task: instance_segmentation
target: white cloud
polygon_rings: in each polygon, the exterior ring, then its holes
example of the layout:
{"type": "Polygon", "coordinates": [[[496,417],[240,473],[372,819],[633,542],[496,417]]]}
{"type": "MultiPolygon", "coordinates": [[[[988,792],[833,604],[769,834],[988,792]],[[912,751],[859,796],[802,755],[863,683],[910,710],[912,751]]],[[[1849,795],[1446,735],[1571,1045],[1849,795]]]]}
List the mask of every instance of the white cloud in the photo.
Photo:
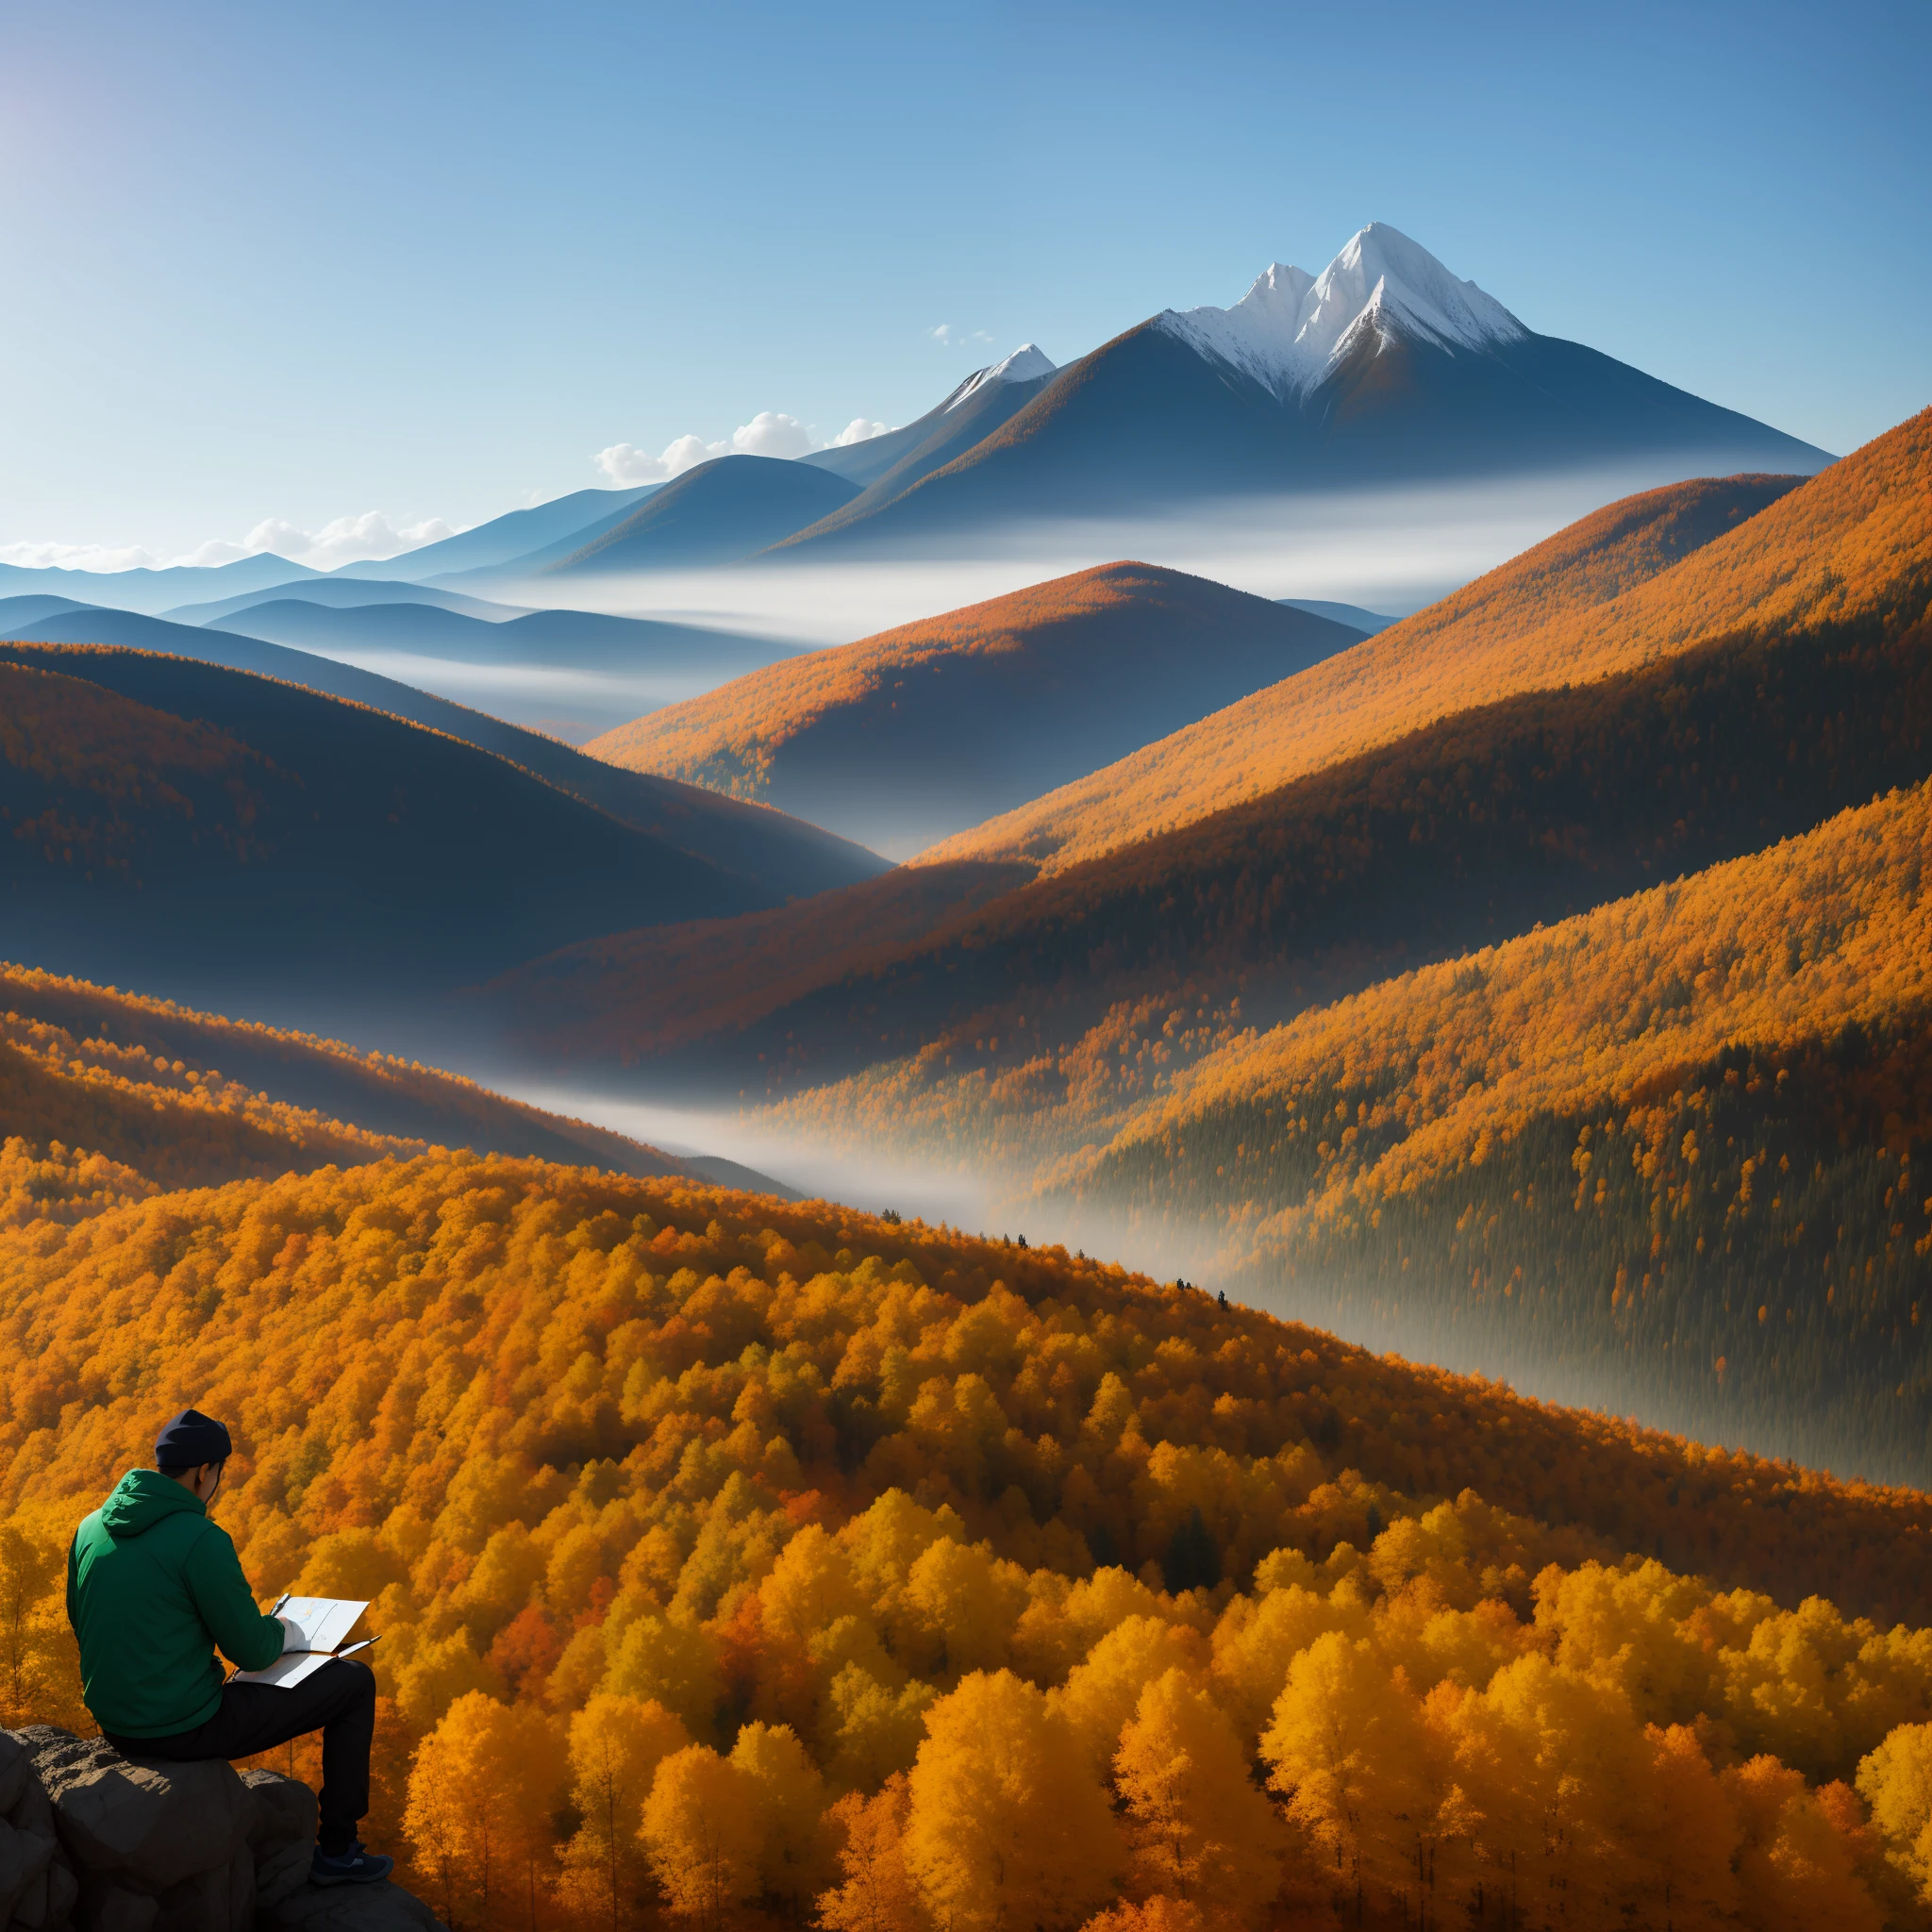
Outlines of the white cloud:
{"type": "Polygon", "coordinates": [[[734,432],[731,444],[736,452],[783,458],[795,458],[808,453],[818,445],[803,424],[788,414],[761,411],[749,424],[742,425],[734,432]]]}
{"type": "Polygon", "coordinates": [[[144,547],[52,542],[18,541],[0,546],[0,562],[29,569],[57,568],[95,572],[114,572],[134,568],[156,568],[160,560],[144,547]]]}
{"type": "Polygon", "coordinates": [[[592,460],[613,486],[627,487],[667,481],[706,461],[735,454],[749,454],[783,459],[797,458],[823,448],[848,445],[884,432],[889,425],[857,417],[831,443],[821,442],[800,420],[784,412],[761,411],[734,430],[729,440],[708,442],[692,434],[677,438],[658,456],[628,442],[617,442],[595,454],[592,460]]]}
{"type": "Polygon", "coordinates": [[[430,518],[393,526],[380,511],[336,518],[312,533],[278,517],[261,520],[241,542],[212,539],[179,557],[163,557],[144,547],[22,541],[0,546],[0,561],[30,568],[55,567],[107,573],[137,568],[215,567],[268,552],[313,569],[330,570],[351,562],[390,558],[455,534],[454,527],[441,518],[430,518]]]}
{"type": "Polygon", "coordinates": [[[927,331],[929,338],[943,347],[951,348],[991,343],[993,338],[984,329],[965,331],[950,324],[942,324],[927,331]]]}

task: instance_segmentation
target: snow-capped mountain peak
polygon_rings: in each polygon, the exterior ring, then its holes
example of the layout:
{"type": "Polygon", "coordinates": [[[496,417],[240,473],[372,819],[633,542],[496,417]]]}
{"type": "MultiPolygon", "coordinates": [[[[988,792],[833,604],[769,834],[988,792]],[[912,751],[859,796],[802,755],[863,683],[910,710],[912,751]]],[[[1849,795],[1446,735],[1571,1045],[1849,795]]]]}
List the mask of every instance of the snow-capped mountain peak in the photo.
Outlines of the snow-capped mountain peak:
{"type": "Polygon", "coordinates": [[[1227,308],[1208,307],[1162,313],[1157,325],[1198,350],[1235,368],[1283,397],[1305,394],[1320,384],[1343,344],[1353,345],[1362,328],[1419,340],[1457,354],[1521,338],[1527,332],[1514,315],[1472,282],[1457,279],[1425,249],[1386,224],[1371,224],[1354,237],[1317,277],[1291,266],[1272,264],[1239,302],[1227,308]]]}
{"type": "Polygon", "coordinates": [[[1035,344],[1028,342],[1022,345],[1000,362],[976,372],[963,382],[943,407],[948,412],[976,391],[991,384],[1032,381],[1056,373],[1057,367],[1035,344]]]}

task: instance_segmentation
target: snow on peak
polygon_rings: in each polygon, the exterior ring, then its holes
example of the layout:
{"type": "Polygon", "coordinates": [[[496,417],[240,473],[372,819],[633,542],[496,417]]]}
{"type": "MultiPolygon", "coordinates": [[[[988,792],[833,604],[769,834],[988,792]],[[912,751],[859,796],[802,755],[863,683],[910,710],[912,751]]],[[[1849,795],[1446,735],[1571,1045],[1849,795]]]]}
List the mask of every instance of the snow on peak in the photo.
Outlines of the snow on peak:
{"type": "Polygon", "coordinates": [[[963,383],[945,406],[946,411],[957,407],[980,389],[997,383],[1032,381],[1056,373],[1057,366],[1032,342],[1022,345],[1000,362],[976,372],[963,383]]]}
{"type": "Polygon", "coordinates": [[[1308,393],[1323,380],[1341,347],[1361,328],[1420,340],[1453,352],[1515,340],[1527,333],[1518,319],[1472,282],[1457,279],[1427,251],[1386,224],[1372,224],[1356,234],[1318,277],[1295,268],[1274,263],[1231,308],[1207,307],[1162,313],[1157,325],[1196,349],[1239,369],[1282,397],[1308,393]]]}

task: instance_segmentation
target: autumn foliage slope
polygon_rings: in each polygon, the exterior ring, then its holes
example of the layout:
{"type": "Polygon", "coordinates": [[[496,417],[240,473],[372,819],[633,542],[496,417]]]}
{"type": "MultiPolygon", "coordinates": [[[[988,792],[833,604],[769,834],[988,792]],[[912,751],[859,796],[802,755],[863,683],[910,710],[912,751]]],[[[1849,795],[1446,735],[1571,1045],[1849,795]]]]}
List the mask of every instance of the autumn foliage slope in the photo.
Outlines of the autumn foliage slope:
{"type": "Polygon", "coordinates": [[[623,1136],[508,1100],[464,1079],[380,1053],[363,1053],[331,1041],[195,1012],[174,1004],[0,963],[0,1118],[8,1132],[0,1158],[0,1221],[65,1220],[173,1189],[458,1148],[590,1160],[621,1173],[695,1176],[696,1169],[623,1136]]]}
{"type": "Polygon", "coordinates": [[[44,1713],[64,1695],[55,1578],[61,1529],[141,1453],[156,1417],[189,1400],[229,1420],[240,1444],[222,1507],[256,1585],[370,1597],[383,1697],[377,1830],[412,1851],[415,1879],[457,1924],[641,1924],[654,1909],[702,1928],[745,1912],[842,1927],[1072,1927],[1116,1907],[1135,1925],[1329,1924],[1342,1918],[1618,1925],[1786,1926],[1796,1873],[1814,1924],[1920,1925],[1932,1635],[1902,1624],[1932,1586],[1932,1514],[1923,1494],[1859,1488],[1538,1405],[1079,1258],[805,1207],[510,1160],[420,1159],[234,1184],[0,1234],[0,1475],[12,1574],[51,1546],[46,1597],[24,1608],[13,1688],[44,1713]]]}
{"type": "Polygon", "coordinates": [[[1342,649],[1359,635],[1324,620],[1177,571],[1115,562],[838,647],[791,658],[593,740],[589,750],[616,763],[770,803],[868,841],[888,839],[904,854],[1089,772],[1342,649]]]}

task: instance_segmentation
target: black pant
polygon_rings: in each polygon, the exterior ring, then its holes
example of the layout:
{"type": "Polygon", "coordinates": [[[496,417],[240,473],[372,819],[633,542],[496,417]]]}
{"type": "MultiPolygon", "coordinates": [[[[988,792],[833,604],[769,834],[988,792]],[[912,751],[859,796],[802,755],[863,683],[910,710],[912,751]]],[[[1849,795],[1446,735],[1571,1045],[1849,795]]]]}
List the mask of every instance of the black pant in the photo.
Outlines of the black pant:
{"type": "Polygon", "coordinates": [[[130,1759],[167,1761],[248,1757],[318,1728],[323,1730],[323,1787],[320,1796],[319,1843],[325,1852],[341,1853],[357,1838],[356,1826],[367,1812],[376,1688],[373,1671],[358,1660],[338,1657],[291,1689],[255,1683],[225,1683],[219,1712],[192,1730],[158,1738],[125,1739],[108,1734],[107,1740],[130,1759]]]}

